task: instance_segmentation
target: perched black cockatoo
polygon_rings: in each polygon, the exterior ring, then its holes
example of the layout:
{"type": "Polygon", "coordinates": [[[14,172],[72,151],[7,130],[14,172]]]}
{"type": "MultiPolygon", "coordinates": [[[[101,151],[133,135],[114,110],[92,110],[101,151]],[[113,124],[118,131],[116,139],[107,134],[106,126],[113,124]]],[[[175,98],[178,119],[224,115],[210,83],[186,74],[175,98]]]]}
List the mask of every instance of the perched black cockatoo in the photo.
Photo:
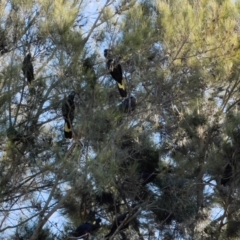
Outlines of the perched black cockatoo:
{"type": "Polygon", "coordinates": [[[135,99],[132,95],[130,98],[127,98],[123,101],[122,102],[119,106],[119,109],[120,111],[125,113],[130,112],[135,110],[136,106],[136,97],[135,99]]]}
{"type": "Polygon", "coordinates": [[[0,54],[2,55],[8,52],[7,43],[8,43],[7,41],[6,30],[1,27],[0,28],[0,54]]]}
{"type": "Polygon", "coordinates": [[[120,227],[119,231],[123,230],[124,229],[128,228],[129,224],[130,223],[123,223],[126,219],[128,215],[129,212],[127,212],[123,214],[116,218],[113,223],[110,231],[105,237],[106,240],[110,238],[115,232],[122,223],[124,224],[120,227]]]}
{"type": "Polygon", "coordinates": [[[65,121],[64,129],[64,133],[66,139],[67,138],[71,139],[72,137],[72,125],[74,117],[75,104],[74,101],[75,93],[74,91],[66,98],[68,99],[64,99],[62,105],[62,114],[65,121]]]}
{"type": "Polygon", "coordinates": [[[100,228],[101,226],[101,219],[100,218],[96,219],[93,223],[90,223],[86,222],[80,225],[75,231],[72,235],[75,237],[79,237],[81,239],[87,240],[89,236],[89,234],[90,234],[94,232],[100,228]]]}
{"type": "Polygon", "coordinates": [[[221,179],[221,185],[225,186],[232,180],[233,176],[233,168],[231,164],[229,163],[228,163],[225,168],[223,174],[222,178],[221,179]]]}
{"type": "Polygon", "coordinates": [[[149,183],[154,181],[154,180],[160,172],[157,170],[156,170],[152,172],[142,172],[140,176],[141,185],[144,186],[149,183]]]}
{"type": "Polygon", "coordinates": [[[107,60],[106,66],[112,77],[117,83],[118,89],[121,96],[122,97],[127,97],[127,93],[125,84],[123,79],[122,68],[120,64],[115,59],[111,57],[109,48],[104,50],[104,55],[107,60]]]}
{"type": "Polygon", "coordinates": [[[23,61],[22,68],[23,74],[26,79],[27,77],[28,84],[31,84],[32,80],[34,80],[34,71],[33,66],[31,60],[31,54],[29,54],[31,53],[27,54],[23,61]]]}

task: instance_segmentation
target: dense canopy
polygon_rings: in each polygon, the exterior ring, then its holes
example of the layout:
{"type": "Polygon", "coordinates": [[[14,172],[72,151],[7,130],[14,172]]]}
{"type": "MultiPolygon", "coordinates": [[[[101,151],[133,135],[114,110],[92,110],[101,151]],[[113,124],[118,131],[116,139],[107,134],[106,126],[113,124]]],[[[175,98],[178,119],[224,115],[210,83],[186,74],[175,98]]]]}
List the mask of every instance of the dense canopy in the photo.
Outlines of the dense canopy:
{"type": "Polygon", "coordinates": [[[76,0],[1,0],[0,5],[0,109],[1,113],[0,128],[0,239],[59,240],[69,239],[78,228],[85,239],[117,239],[164,240],[176,239],[211,240],[240,239],[240,194],[239,190],[240,174],[240,100],[240,2],[231,0],[102,0],[98,1],[76,0]]]}

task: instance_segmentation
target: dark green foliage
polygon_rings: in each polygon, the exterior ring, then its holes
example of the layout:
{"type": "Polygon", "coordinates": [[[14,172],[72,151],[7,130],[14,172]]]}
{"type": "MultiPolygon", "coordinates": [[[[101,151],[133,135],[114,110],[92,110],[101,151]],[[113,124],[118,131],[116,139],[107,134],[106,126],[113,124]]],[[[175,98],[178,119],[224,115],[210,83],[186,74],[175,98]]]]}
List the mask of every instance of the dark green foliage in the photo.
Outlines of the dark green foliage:
{"type": "Polygon", "coordinates": [[[120,207],[121,205],[120,201],[121,202],[119,197],[115,198],[113,194],[108,192],[100,192],[102,193],[97,193],[95,197],[96,204],[102,208],[107,209],[107,211],[112,212],[120,212],[120,207]]]}
{"type": "Polygon", "coordinates": [[[114,199],[112,194],[107,192],[103,192],[97,195],[96,196],[96,200],[99,205],[107,204],[112,205],[114,204],[114,199]]]}
{"type": "Polygon", "coordinates": [[[240,221],[237,221],[231,220],[227,222],[226,234],[228,238],[233,239],[231,238],[236,238],[238,237],[240,232],[239,231],[239,227],[240,221]]]}
{"type": "Polygon", "coordinates": [[[9,139],[9,140],[13,142],[18,141],[24,141],[24,136],[17,131],[13,126],[10,126],[7,130],[7,136],[9,139]]]}
{"type": "Polygon", "coordinates": [[[94,89],[97,82],[97,77],[94,70],[93,64],[93,60],[90,58],[86,58],[85,60],[84,58],[83,65],[83,73],[86,78],[87,84],[90,88],[91,89],[93,90],[94,89]]]}
{"type": "Polygon", "coordinates": [[[153,181],[154,181],[154,180],[160,172],[157,170],[153,172],[142,172],[140,175],[141,186],[142,184],[143,186],[153,181]]]}
{"type": "Polygon", "coordinates": [[[106,240],[110,238],[115,232],[116,230],[121,231],[127,228],[128,228],[129,224],[128,219],[127,219],[129,215],[129,212],[127,212],[119,216],[113,221],[112,226],[110,231],[105,237],[106,240]]]}
{"type": "Polygon", "coordinates": [[[192,138],[196,136],[196,129],[200,126],[204,126],[206,123],[206,117],[204,115],[200,115],[196,112],[198,111],[194,111],[191,115],[186,114],[184,120],[180,123],[182,128],[185,130],[188,135],[189,138],[192,138]]]}
{"type": "MultiPolygon", "coordinates": [[[[240,85],[239,2],[230,0],[193,1],[189,0],[159,1],[135,0],[107,2],[104,6],[94,4],[90,14],[88,1],[37,1],[13,1],[9,4],[0,4],[1,25],[0,36],[0,86],[1,118],[0,122],[1,138],[0,180],[1,184],[0,205],[5,217],[1,219],[0,236],[4,239],[13,239],[11,229],[19,229],[16,238],[33,240],[42,239],[67,240],[77,225],[82,224],[75,235],[92,232],[94,219],[101,218],[104,224],[96,233],[96,238],[100,239],[106,235],[116,239],[201,239],[211,240],[240,239],[238,228],[240,211],[239,191],[240,175],[240,117],[239,113],[240,85]],[[30,53],[24,58],[22,68],[24,79],[27,78],[28,92],[20,79],[22,52],[34,53],[34,67],[30,53]],[[126,220],[131,224],[130,230],[115,232],[120,223],[126,220]],[[16,221],[23,215],[32,228],[26,232],[24,221],[16,221]],[[71,141],[62,140],[62,122],[63,118],[65,122],[64,133],[71,141]],[[139,211],[136,216],[131,214],[131,206],[135,205],[139,211]],[[77,99],[73,92],[61,102],[63,94],[77,91],[77,99]],[[34,73],[38,74],[38,79],[34,81],[34,73]],[[102,57],[101,51],[108,47],[102,57]],[[128,212],[129,216],[120,214],[128,212]],[[117,84],[118,90],[112,84],[117,84]]],[[[127,228],[127,223],[120,230],[127,228]]]]}
{"type": "Polygon", "coordinates": [[[138,161],[141,166],[139,170],[144,170],[149,171],[154,170],[158,167],[159,155],[158,150],[151,146],[151,142],[148,141],[144,142],[144,140],[140,143],[136,141],[133,136],[129,135],[124,135],[117,143],[117,144],[121,149],[122,150],[127,151],[129,154],[129,160],[133,160],[138,161]]]}
{"type": "Polygon", "coordinates": [[[160,182],[160,187],[162,190],[161,196],[157,199],[156,204],[157,208],[154,211],[154,215],[155,213],[157,219],[163,224],[170,224],[174,221],[181,223],[191,218],[196,214],[197,208],[195,200],[194,194],[189,188],[188,182],[182,178],[172,175],[168,175],[164,180],[160,182]]]}
{"type": "Polygon", "coordinates": [[[88,133],[88,139],[94,141],[104,141],[104,139],[107,139],[109,131],[111,131],[112,126],[116,125],[114,124],[116,123],[112,123],[112,116],[108,116],[105,111],[97,111],[91,115],[91,121],[86,122],[86,130],[88,133]]]}

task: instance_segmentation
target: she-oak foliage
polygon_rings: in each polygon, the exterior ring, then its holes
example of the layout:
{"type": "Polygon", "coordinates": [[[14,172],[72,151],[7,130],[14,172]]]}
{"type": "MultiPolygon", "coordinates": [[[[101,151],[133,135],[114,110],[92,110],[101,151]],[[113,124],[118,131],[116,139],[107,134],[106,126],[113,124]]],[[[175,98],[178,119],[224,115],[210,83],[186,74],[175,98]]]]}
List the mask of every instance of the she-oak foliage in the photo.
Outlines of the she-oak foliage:
{"type": "Polygon", "coordinates": [[[240,104],[240,50],[239,46],[240,30],[240,2],[229,0],[176,0],[168,1],[104,0],[92,5],[90,1],[4,0],[0,4],[0,90],[1,131],[0,144],[0,207],[0,239],[68,239],[76,228],[85,222],[92,222],[99,217],[102,221],[100,229],[93,233],[96,239],[103,239],[110,231],[116,218],[127,212],[126,228],[118,227],[109,239],[239,239],[240,206],[239,201],[240,163],[240,116],[238,111],[240,104]],[[127,98],[120,96],[115,82],[106,67],[103,49],[111,49],[114,57],[120,61],[123,77],[126,81],[127,98]],[[75,91],[75,104],[74,119],[72,123],[72,140],[65,139],[63,129],[62,100],[75,91]],[[22,72],[22,62],[29,52],[34,70],[34,78],[31,82],[33,94],[22,72]],[[137,100],[133,111],[121,111],[121,103],[132,96],[137,100]],[[154,174],[150,182],[145,179],[154,174]]]}

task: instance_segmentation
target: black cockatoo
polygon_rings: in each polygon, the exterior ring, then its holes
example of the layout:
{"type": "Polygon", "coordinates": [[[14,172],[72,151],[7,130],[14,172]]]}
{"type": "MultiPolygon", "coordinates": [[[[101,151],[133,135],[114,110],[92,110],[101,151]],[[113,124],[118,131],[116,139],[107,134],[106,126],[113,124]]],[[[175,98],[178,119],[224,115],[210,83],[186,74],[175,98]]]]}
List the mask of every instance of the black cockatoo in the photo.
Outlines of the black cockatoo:
{"type": "Polygon", "coordinates": [[[75,237],[79,237],[81,239],[87,240],[89,236],[89,234],[90,234],[94,232],[100,228],[101,226],[101,219],[100,218],[96,219],[93,223],[90,223],[86,222],[80,225],[75,231],[72,235],[75,237]]]}
{"type": "Polygon", "coordinates": [[[108,240],[115,232],[121,224],[122,224],[122,225],[119,230],[120,231],[124,229],[128,228],[129,224],[130,223],[124,223],[124,222],[126,219],[129,213],[130,212],[127,212],[123,214],[116,218],[113,223],[110,231],[105,237],[105,240],[108,240]]]}
{"type": "Polygon", "coordinates": [[[120,111],[125,113],[130,112],[135,110],[136,106],[136,98],[135,98],[132,96],[129,98],[124,99],[124,101],[121,101],[123,102],[119,105],[119,109],[120,111]]]}
{"type": "Polygon", "coordinates": [[[75,104],[74,101],[75,93],[74,91],[66,98],[68,99],[64,99],[62,105],[62,114],[65,121],[64,129],[64,133],[66,139],[67,138],[71,139],[72,137],[72,125],[74,117],[75,104]]]}
{"type": "Polygon", "coordinates": [[[109,48],[104,50],[104,55],[107,60],[106,66],[112,77],[117,83],[118,89],[121,96],[122,97],[127,97],[127,93],[125,84],[124,83],[122,71],[122,68],[118,61],[111,56],[109,48]]]}
{"type": "Polygon", "coordinates": [[[4,29],[0,28],[0,54],[3,55],[9,51],[7,47],[7,42],[6,33],[4,29]]]}
{"type": "Polygon", "coordinates": [[[221,185],[225,186],[229,183],[230,183],[233,178],[233,169],[232,164],[228,163],[225,168],[221,179],[221,185]]]}
{"type": "Polygon", "coordinates": [[[23,61],[22,65],[22,69],[24,77],[27,78],[28,84],[31,84],[32,80],[34,80],[34,71],[33,66],[31,60],[31,54],[29,54],[31,53],[27,54],[23,61]]]}

